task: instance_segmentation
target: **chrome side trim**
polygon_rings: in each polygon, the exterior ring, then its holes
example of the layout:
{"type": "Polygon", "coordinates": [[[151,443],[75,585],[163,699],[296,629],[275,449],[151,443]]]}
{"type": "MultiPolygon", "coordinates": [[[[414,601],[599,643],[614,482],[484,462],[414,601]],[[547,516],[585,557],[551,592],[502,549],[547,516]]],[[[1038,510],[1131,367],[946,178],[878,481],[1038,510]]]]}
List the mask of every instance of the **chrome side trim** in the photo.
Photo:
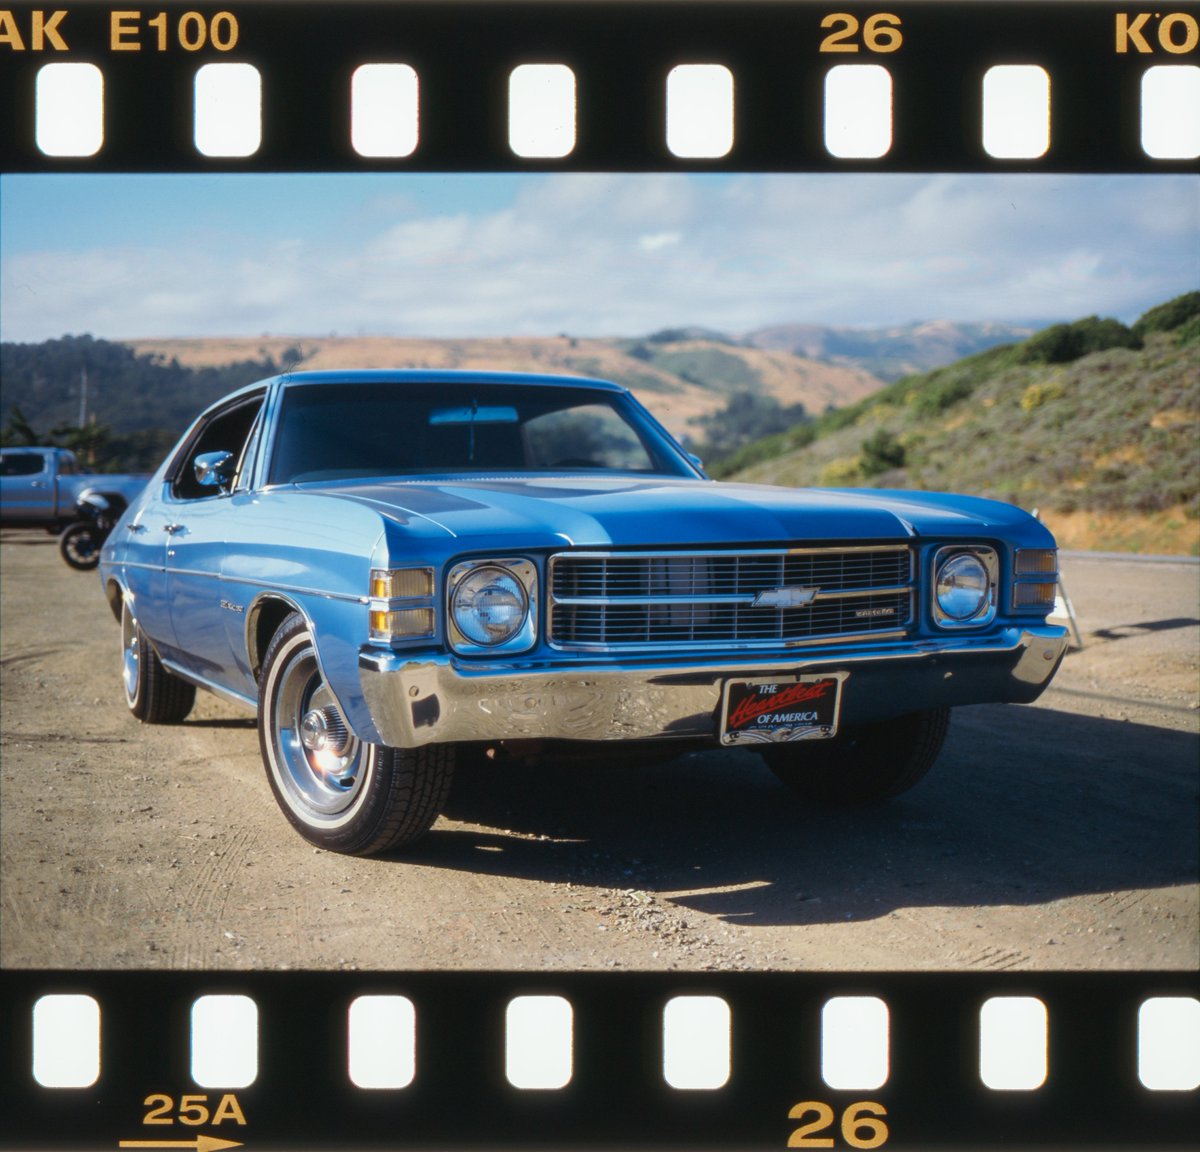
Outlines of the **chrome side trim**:
{"type": "MultiPolygon", "coordinates": [[[[257,682],[262,672],[258,656],[256,642],[258,620],[264,605],[272,601],[279,602],[304,619],[306,628],[313,641],[314,653],[321,676],[337,700],[339,707],[344,707],[330,681],[323,664],[317,629],[311,616],[301,605],[288,596],[274,592],[264,592],[253,599],[245,614],[244,643],[247,661],[257,682]]],[[[253,707],[257,708],[257,697],[246,697],[253,702],[253,707]]]]}
{"type": "Polygon", "coordinates": [[[370,601],[369,596],[332,592],[323,589],[294,585],[282,585],[263,580],[227,576],[212,571],[188,569],[165,565],[121,560],[122,568],[158,572],[169,572],[172,576],[181,575],[210,578],[220,583],[235,583],[251,588],[255,588],[285,596],[304,596],[367,605],[370,601]]]}
{"type": "Polygon", "coordinates": [[[197,675],[181,667],[174,662],[164,658],[160,654],[159,658],[164,667],[179,678],[194,684],[218,696],[248,708],[253,711],[257,711],[258,703],[256,698],[244,695],[208,679],[197,675]]]}

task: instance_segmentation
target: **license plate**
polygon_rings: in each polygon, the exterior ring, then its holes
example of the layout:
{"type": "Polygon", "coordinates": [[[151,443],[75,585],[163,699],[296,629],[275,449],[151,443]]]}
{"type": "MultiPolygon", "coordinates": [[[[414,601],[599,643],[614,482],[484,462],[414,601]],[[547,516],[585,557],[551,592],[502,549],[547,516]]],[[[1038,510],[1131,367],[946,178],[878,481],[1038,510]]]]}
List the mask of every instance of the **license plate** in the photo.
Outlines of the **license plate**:
{"type": "Polygon", "coordinates": [[[736,680],[725,682],[720,741],[725,746],[758,744],[829,738],[836,735],[840,705],[841,686],[848,673],[843,672],[800,677],[791,681],[763,680],[736,680]]]}

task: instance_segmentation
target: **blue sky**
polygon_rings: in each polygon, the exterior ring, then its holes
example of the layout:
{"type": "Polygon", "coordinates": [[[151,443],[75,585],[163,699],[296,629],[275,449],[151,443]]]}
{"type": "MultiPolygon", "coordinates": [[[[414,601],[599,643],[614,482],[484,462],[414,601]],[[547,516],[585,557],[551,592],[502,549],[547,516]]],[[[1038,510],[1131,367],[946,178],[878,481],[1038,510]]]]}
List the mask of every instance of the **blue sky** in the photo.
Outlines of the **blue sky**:
{"type": "Polygon", "coordinates": [[[75,332],[110,338],[258,335],[640,335],[668,326],[699,324],[734,333],[789,322],[871,326],[922,320],[1057,320],[1098,313],[1128,320],[1169,297],[1200,287],[1200,180],[1188,176],[596,174],[590,173],[472,175],[404,174],[276,175],[6,175],[0,179],[0,339],[30,342],[75,332]]]}

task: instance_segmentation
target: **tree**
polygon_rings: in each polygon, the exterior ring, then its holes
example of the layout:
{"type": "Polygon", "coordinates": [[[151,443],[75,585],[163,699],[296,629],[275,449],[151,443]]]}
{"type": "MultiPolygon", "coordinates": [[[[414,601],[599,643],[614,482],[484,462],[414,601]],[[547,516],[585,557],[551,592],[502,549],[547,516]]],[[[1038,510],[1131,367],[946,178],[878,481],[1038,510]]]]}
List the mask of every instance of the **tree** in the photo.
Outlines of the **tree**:
{"type": "Polygon", "coordinates": [[[51,433],[54,442],[73,451],[81,462],[90,467],[95,467],[104,456],[104,452],[111,435],[111,427],[93,421],[82,427],[63,426],[57,427],[51,433]]]}
{"type": "Polygon", "coordinates": [[[802,404],[784,406],[772,396],[746,390],[731,395],[721,409],[698,419],[697,423],[704,429],[704,439],[699,452],[709,464],[732,455],[744,446],[756,440],[788,430],[811,419],[802,404]]]}
{"type": "Polygon", "coordinates": [[[8,426],[0,434],[0,443],[9,447],[31,447],[44,445],[44,441],[40,434],[34,429],[18,407],[14,405],[10,411],[8,426]]]}
{"type": "Polygon", "coordinates": [[[285,372],[290,372],[296,369],[305,359],[305,355],[301,347],[297,345],[289,346],[281,355],[280,360],[281,369],[285,372]]]}

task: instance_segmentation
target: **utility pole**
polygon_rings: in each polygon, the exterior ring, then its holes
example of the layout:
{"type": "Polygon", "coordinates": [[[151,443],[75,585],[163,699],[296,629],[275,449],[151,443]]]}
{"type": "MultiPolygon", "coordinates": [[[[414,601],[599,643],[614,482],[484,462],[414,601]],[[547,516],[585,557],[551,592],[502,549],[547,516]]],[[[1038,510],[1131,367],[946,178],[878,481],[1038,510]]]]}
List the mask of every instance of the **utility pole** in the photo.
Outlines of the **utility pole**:
{"type": "Polygon", "coordinates": [[[88,381],[86,363],[81,368],[81,387],[80,404],[78,424],[81,429],[86,426],[87,418],[88,381]]]}

